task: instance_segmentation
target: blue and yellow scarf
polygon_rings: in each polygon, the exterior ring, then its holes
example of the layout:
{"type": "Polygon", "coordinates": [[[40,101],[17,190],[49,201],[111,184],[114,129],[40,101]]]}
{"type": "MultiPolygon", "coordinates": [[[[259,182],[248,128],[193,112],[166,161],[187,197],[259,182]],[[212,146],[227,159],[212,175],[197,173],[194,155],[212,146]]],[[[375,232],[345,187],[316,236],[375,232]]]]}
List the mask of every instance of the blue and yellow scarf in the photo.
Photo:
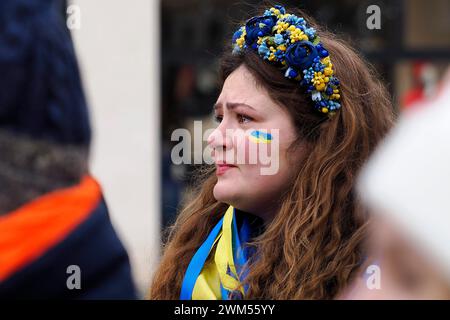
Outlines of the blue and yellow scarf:
{"type": "Polygon", "coordinates": [[[181,300],[227,300],[231,292],[240,292],[243,297],[248,289],[241,284],[243,269],[246,262],[248,254],[241,244],[248,242],[250,235],[250,228],[246,219],[244,219],[238,231],[236,219],[236,211],[231,205],[227,210],[224,216],[213,229],[204,242],[196,252],[190,262],[187,269],[183,280],[180,297],[181,300]],[[215,258],[207,260],[210,256],[215,258]]]}

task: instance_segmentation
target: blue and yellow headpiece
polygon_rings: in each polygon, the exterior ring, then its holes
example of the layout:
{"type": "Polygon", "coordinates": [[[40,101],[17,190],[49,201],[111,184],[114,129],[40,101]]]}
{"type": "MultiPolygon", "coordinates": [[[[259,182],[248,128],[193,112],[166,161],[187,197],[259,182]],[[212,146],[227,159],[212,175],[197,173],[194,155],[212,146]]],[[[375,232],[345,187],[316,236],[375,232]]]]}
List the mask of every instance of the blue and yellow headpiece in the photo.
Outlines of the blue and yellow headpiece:
{"type": "Polygon", "coordinates": [[[233,54],[240,54],[246,49],[254,50],[261,58],[285,70],[285,77],[298,81],[311,97],[315,107],[318,111],[331,116],[341,107],[340,100],[339,81],[334,75],[334,71],[328,52],[323,46],[314,28],[308,26],[305,19],[286,12],[285,8],[281,6],[276,6],[265,11],[264,15],[251,18],[246,24],[238,29],[233,36],[233,54]]]}

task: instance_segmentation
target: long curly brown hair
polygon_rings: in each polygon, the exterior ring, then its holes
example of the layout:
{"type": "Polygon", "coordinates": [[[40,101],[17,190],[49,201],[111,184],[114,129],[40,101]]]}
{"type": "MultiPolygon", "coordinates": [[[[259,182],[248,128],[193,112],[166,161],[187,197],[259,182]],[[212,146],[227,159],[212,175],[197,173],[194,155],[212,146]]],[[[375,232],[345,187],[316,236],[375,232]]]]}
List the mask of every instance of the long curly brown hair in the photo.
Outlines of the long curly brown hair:
{"type": "MultiPolygon", "coordinates": [[[[282,199],[276,216],[269,222],[264,231],[248,245],[256,247],[255,259],[248,263],[249,272],[245,280],[250,286],[245,299],[331,299],[346,285],[353,273],[361,263],[364,255],[361,249],[368,218],[365,210],[354,192],[355,177],[378,143],[392,126],[395,116],[390,96],[371,65],[357,54],[347,42],[322,29],[306,14],[299,10],[299,15],[305,18],[317,31],[333,62],[335,72],[341,83],[341,108],[331,120],[314,110],[307,97],[298,84],[285,78],[282,72],[249,51],[241,55],[224,54],[221,61],[221,78],[222,82],[241,65],[245,65],[260,85],[265,88],[273,100],[288,111],[294,121],[300,142],[307,141],[308,148],[305,158],[292,172],[297,175],[288,191],[282,199]]],[[[186,205],[171,228],[162,259],[153,279],[149,294],[149,299],[178,299],[184,274],[193,255],[222,216],[229,205],[217,201],[213,195],[213,188],[217,180],[212,168],[202,175],[194,196],[186,205]]]]}

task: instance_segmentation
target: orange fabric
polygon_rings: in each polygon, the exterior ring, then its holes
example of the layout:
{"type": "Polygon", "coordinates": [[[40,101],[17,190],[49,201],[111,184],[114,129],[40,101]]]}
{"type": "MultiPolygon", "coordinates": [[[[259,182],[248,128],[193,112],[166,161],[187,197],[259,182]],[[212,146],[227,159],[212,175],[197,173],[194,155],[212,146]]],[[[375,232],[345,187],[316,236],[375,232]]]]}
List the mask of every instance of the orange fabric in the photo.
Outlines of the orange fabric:
{"type": "Polygon", "coordinates": [[[85,219],[98,204],[101,198],[101,190],[99,184],[92,178],[86,175],[78,185],[69,188],[56,191],[43,196],[4,216],[0,217],[0,282],[22,267],[36,259],[53,246],[59,243],[85,219]]]}

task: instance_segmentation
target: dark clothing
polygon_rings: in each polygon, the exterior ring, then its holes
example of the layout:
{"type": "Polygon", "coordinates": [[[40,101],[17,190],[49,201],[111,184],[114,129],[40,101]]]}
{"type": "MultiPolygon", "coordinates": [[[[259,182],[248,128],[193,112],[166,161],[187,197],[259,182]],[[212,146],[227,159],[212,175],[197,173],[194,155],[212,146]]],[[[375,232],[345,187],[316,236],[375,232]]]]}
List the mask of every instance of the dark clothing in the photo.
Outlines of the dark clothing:
{"type": "Polygon", "coordinates": [[[91,178],[87,177],[77,186],[46,195],[15,211],[0,218],[0,298],[13,299],[29,298],[34,299],[135,299],[136,294],[131,274],[128,256],[122,244],[118,238],[111,224],[106,206],[97,183],[91,178]],[[80,268],[80,289],[69,289],[68,282],[73,273],[67,268],[74,265],[80,268]]]}
{"type": "Polygon", "coordinates": [[[57,5],[58,0],[0,0],[0,127],[15,133],[25,134],[36,139],[43,139],[62,144],[79,145],[89,145],[91,137],[91,131],[87,106],[82,88],[77,62],[69,31],[66,26],[65,20],[57,5]]]}

